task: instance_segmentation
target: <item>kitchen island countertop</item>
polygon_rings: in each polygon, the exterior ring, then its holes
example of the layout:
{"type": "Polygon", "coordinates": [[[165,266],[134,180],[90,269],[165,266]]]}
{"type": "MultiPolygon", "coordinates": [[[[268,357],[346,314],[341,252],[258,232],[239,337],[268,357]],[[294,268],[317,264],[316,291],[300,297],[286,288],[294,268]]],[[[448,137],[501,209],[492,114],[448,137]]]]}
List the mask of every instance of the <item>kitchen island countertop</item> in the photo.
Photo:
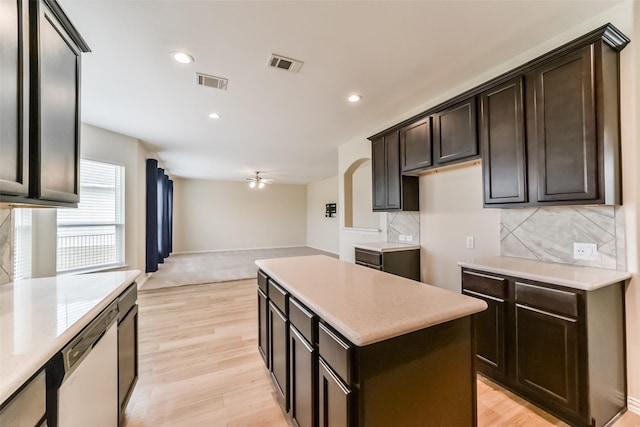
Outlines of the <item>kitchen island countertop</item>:
{"type": "Polygon", "coordinates": [[[61,276],[45,278],[20,280],[0,286],[0,404],[6,400],[71,340],[136,279],[140,272],[136,270],[61,276]]]}
{"type": "Polygon", "coordinates": [[[328,322],[356,346],[364,346],[440,324],[482,311],[487,307],[486,302],[426,284],[321,255],[261,260],[256,261],[257,265],[310,309],[328,322]]]}

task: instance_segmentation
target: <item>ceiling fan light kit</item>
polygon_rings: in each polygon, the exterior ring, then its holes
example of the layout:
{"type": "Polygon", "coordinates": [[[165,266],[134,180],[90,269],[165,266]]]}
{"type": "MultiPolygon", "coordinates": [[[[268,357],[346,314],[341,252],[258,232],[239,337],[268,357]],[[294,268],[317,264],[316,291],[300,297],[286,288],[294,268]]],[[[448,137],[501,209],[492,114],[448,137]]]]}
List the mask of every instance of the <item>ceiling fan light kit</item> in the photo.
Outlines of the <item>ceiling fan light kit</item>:
{"type": "Polygon", "coordinates": [[[266,186],[264,185],[273,182],[271,181],[273,180],[261,178],[259,170],[255,173],[255,177],[249,178],[247,178],[247,181],[249,181],[249,187],[252,189],[262,189],[266,186]]]}

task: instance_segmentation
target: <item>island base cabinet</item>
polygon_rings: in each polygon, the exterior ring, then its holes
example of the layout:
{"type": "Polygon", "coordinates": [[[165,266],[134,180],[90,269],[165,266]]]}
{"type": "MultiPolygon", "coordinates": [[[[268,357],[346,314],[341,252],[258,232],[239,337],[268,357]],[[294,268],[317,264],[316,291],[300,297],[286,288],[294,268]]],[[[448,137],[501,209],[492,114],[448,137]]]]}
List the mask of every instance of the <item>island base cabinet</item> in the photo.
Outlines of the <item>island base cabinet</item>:
{"type": "Polygon", "coordinates": [[[474,361],[475,355],[471,317],[466,317],[356,349],[355,358],[358,400],[358,427],[413,426],[476,426],[476,374],[474,361]]]}
{"type": "Polygon", "coordinates": [[[288,355],[288,320],[271,301],[269,304],[269,312],[270,340],[269,345],[270,353],[269,364],[272,378],[276,388],[278,397],[285,409],[285,411],[289,411],[288,398],[288,368],[289,364],[288,355]]]}
{"type": "Polygon", "coordinates": [[[267,368],[269,368],[268,332],[268,302],[267,295],[260,289],[258,289],[258,346],[259,352],[264,361],[267,368]]]}
{"type": "Polygon", "coordinates": [[[319,365],[319,427],[348,427],[355,424],[351,421],[352,406],[351,402],[352,392],[350,388],[342,382],[336,373],[320,358],[319,365]]]}
{"type": "Polygon", "coordinates": [[[316,352],[312,344],[308,343],[306,339],[291,325],[290,330],[290,404],[289,406],[292,419],[295,425],[299,427],[316,427],[315,419],[316,417],[316,399],[315,395],[316,391],[316,352]]]}

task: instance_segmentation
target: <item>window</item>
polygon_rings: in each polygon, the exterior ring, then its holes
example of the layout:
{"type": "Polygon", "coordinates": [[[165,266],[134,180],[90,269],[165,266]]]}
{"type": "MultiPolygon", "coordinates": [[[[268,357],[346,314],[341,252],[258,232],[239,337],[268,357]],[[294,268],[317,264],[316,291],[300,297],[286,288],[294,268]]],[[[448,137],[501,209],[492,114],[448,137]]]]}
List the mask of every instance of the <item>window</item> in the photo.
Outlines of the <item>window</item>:
{"type": "Polygon", "coordinates": [[[57,273],[86,271],[120,266],[124,264],[124,167],[116,165],[82,159],[81,163],[80,176],[80,201],[77,209],[58,209],[57,218],[57,273]]]}

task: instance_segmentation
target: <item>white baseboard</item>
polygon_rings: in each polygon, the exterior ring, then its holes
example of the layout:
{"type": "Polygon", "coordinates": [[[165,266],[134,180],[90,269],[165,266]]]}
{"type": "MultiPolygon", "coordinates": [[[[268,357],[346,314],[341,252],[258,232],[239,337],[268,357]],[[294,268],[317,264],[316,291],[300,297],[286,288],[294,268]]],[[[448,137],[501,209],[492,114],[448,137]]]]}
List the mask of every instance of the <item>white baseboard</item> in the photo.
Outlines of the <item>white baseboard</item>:
{"type": "Polygon", "coordinates": [[[329,253],[339,256],[339,252],[336,252],[328,250],[327,249],[314,246],[310,245],[306,245],[307,247],[318,250],[329,253]]]}
{"type": "Polygon", "coordinates": [[[636,414],[640,415],[640,399],[635,398],[630,396],[628,396],[627,400],[627,404],[628,410],[635,413],[636,414]]]}
{"type": "Polygon", "coordinates": [[[214,253],[236,251],[258,250],[267,249],[280,249],[302,247],[307,246],[304,244],[299,245],[279,246],[258,247],[244,248],[217,249],[194,251],[180,251],[172,252],[172,255],[192,254],[209,253],[214,253]]]}

